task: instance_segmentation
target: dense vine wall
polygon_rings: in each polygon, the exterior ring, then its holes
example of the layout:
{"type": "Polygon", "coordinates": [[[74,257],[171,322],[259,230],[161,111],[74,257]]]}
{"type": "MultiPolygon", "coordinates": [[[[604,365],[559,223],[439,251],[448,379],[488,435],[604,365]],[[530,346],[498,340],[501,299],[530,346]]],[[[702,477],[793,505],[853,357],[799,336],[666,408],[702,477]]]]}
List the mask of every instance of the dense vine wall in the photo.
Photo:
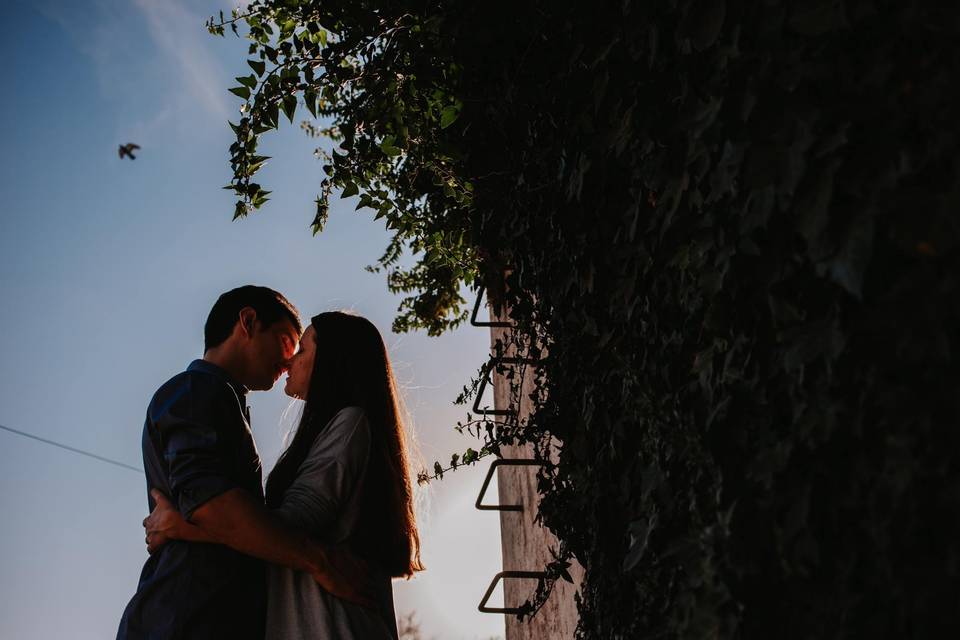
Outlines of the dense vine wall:
{"type": "Polygon", "coordinates": [[[547,394],[535,424],[565,441],[561,468],[546,489],[544,519],[588,566],[581,617],[584,637],[932,637],[957,626],[958,442],[958,175],[957,12],[898,2],[741,3],[639,3],[526,16],[541,41],[493,42],[519,63],[506,101],[484,106],[491,121],[510,123],[491,151],[504,176],[480,192],[485,245],[507,248],[517,290],[534,292],[529,307],[550,338],[547,394]]]}
{"type": "Polygon", "coordinates": [[[357,141],[391,136],[384,154],[407,164],[364,165],[368,175],[406,176],[441,155],[443,179],[392,181],[404,194],[395,208],[373,207],[431,253],[413,310],[428,327],[463,316],[451,294],[440,307],[422,303],[438,281],[446,292],[475,270],[493,286],[507,272],[506,301],[519,328],[548,347],[538,376],[537,410],[523,432],[493,429],[486,450],[511,437],[562,440],[560,463],[541,474],[542,517],[586,568],[579,634],[585,638],[671,637],[780,638],[940,637],[960,630],[960,445],[958,244],[960,71],[960,11],[931,2],[833,0],[787,1],[662,0],[612,3],[371,3],[379,22],[350,23],[351,10],[301,3],[298,25],[315,18],[339,33],[376,33],[371,25],[417,23],[408,40],[397,37],[366,62],[367,68],[400,80],[403,96],[430,95],[439,103],[398,113],[389,96],[373,96],[331,116],[349,127],[344,159],[334,158],[330,185],[356,184],[366,148],[357,141]],[[397,132],[416,125],[430,134],[404,136],[397,132]],[[430,216],[419,216],[412,202],[426,203],[430,216]]]}

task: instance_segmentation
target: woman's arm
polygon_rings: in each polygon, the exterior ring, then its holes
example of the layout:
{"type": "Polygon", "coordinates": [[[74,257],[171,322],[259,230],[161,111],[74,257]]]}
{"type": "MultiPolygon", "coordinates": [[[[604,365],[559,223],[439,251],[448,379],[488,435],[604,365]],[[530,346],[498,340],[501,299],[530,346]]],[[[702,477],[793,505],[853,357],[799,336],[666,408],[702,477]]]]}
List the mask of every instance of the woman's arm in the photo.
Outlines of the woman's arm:
{"type": "Polygon", "coordinates": [[[370,457],[371,441],[369,423],[362,409],[355,407],[347,407],[336,414],[322,433],[312,444],[306,458],[299,466],[296,478],[284,492],[280,504],[271,511],[287,524],[325,539],[340,539],[351,531],[357,517],[355,501],[370,457]]]}

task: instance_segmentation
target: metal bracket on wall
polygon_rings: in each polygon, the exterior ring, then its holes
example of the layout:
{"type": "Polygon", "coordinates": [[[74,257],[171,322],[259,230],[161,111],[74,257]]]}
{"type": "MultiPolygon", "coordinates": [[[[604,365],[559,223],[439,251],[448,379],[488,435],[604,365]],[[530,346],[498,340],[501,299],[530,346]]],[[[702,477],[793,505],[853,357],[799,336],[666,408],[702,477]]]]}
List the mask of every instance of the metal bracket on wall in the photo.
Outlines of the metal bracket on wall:
{"type": "Polygon", "coordinates": [[[543,571],[504,571],[495,575],[487,589],[478,607],[480,612],[487,613],[517,614],[521,612],[521,607],[488,607],[486,604],[498,582],[502,579],[534,579],[543,580],[548,574],[543,571]]]}
{"type": "MultiPolygon", "coordinates": [[[[480,401],[487,386],[491,381],[491,372],[502,366],[528,364],[536,367],[540,362],[529,358],[509,357],[492,357],[485,366],[472,408],[473,413],[497,416],[512,416],[518,414],[516,409],[499,409],[480,408],[480,401]]],[[[483,613],[520,614],[522,607],[488,607],[487,603],[499,581],[509,579],[534,579],[543,580],[548,574],[544,571],[502,571],[494,576],[479,604],[478,610],[483,613]]],[[[523,511],[523,505],[483,505],[482,503],[495,469],[499,466],[540,466],[544,463],[531,459],[497,459],[491,464],[474,506],[479,510],[510,511],[523,511]]],[[[489,321],[485,322],[478,320],[479,311],[486,288],[481,286],[477,291],[477,296],[470,320],[470,324],[476,327],[509,328],[516,327],[512,322],[489,321]]]]}
{"type": "Polygon", "coordinates": [[[478,288],[476,301],[471,315],[470,324],[476,327],[484,327],[507,328],[515,326],[512,322],[492,321],[479,321],[478,318],[479,311],[485,290],[485,287],[482,286],[478,288]]]}
{"type": "Polygon", "coordinates": [[[484,373],[476,393],[475,399],[472,408],[473,413],[480,414],[498,416],[511,416],[517,413],[515,409],[500,409],[480,408],[479,404],[481,400],[483,393],[490,382],[490,373],[501,366],[508,365],[516,365],[525,364],[534,366],[538,366],[539,362],[535,360],[527,358],[511,357],[492,357],[484,367],[484,373]]]}
{"type": "Polygon", "coordinates": [[[523,506],[519,504],[513,505],[483,505],[482,502],[496,468],[500,466],[542,466],[543,462],[530,459],[498,459],[492,462],[484,480],[475,504],[476,508],[480,510],[511,511],[523,511],[523,506]]]}

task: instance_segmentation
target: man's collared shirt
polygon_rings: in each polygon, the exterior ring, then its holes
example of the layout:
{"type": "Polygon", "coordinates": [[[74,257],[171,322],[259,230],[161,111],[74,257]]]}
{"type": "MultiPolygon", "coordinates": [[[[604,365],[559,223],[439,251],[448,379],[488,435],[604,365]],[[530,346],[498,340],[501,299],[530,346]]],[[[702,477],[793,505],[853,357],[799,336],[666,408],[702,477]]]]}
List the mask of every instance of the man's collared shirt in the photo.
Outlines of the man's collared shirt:
{"type": "MultiPolygon", "coordinates": [[[[142,444],[150,511],[155,505],[148,492],[155,488],[166,494],[188,521],[199,506],[230,489],[241,488],[263,500],[261,463],[250,429],[245,387],[230,378],[225,370],[204,360],[195,360],[187,369],[161,386],[150,402],[143,431],[142,444]]],[[[137,591],[125,609],[118,632],[117,640],[152,639],[262,639],[265,598],[265,580],[262,562],[221,545],[172,540],[150,557],[143,567],[137,591]]]]}

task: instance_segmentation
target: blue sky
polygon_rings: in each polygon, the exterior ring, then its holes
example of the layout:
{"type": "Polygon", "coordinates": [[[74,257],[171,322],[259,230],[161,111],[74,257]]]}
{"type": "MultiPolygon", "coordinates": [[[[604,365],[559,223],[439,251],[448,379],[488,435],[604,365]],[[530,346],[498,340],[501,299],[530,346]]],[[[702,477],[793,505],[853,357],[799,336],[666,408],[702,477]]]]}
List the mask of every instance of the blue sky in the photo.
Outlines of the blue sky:
{"type": "MultiPolygon", "coordinates": [[[[266,141],[263,150],[274,158],[260,181],[275,192],[266,209],[243,221],[231,222],[232,194],[219,188],[229,180],[227,118],[236,118],[239,101],[226,91],[234,76],[246,73],[244,40],[207,36],[203,20],[230,4],[176,0],[92,0],[84,3],[2,1],[7,29],[0,45],[6,80],[0,120],[0,424],[139,466],[140,433],[147,400],[158,385],[202,353],[202,323],[216,295],[239,284],[258,283],[281,289],[307,316],[328,309],[351,308],[373,320],[384,332],[426,462],[474,444],[451,428],[465,412],[451,401],[487,355],[489,335],[470,326],[439,338],[388,333],[399,299],[387,293],[383,277],[362,270],[379,256],[388,238],[381,224],[349,202],[335,205],[328,228],[318,237],[310,236],[311,204],[321,176],[311,141],[290,125],[266,141]],[[142,145],[136,161],[118,160],[117,145],[129,141],[142,145]]],[[[146,505],[143,476],[0,431],[0,638],[111,638],[146,556],[140,524],[146,505]]],[[[416,611],[429,638],[476,638],[503,634],[502,618],[475,612],[490,577],[500,569],[498,517],[472,508],[486,465],[455,473],[420,496],[426,572],[410,583],[394,583],[398,612],[416,611]]],[[[290,403],[279,389],[251,395],[255,435],[267,470],[275,462],[286,423],[280,417],[290,403]]]]}

